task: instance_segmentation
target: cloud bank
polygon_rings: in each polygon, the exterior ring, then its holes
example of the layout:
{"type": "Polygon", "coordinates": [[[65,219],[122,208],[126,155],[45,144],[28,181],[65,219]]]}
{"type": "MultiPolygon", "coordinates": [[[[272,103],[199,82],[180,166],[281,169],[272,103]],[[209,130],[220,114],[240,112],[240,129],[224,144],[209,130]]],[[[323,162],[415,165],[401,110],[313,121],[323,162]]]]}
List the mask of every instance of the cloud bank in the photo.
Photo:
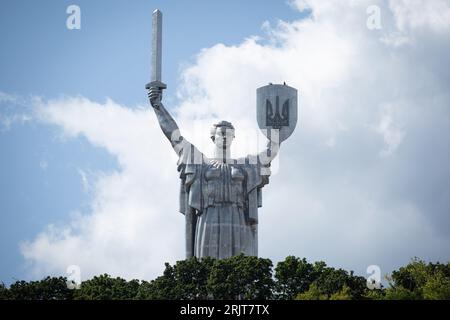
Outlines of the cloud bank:
{"type": "MultiPolygon", "coordinates": [[[[312,10],[309,18],[291,22],[279,21],[276,27],[264,22],[265,37],[248,37],[236,46],[217,45],[202,50],[191,65],[182,70],[177,105],[170,107],[184,135],[204,152],[209,153],[208,129],[212,122],[223,119],[231,121],[237,127],[234,156],[258,149],[253,133],[256,126],[256,88],[271,82],[288,84],[299,89],[299,123],[293,135],[281,146],[278,171],[263,191],[263,206],[260,210],[259,254],[277,261],[288,255],[296,255],[365,273],[367,266],[377,264],[385,274],[415,256],[426,259],[448,261],[450,257],[450,211],[450,97],[448,91],[450,80],[449,62],[450,6],[447,1],[313,1],[299,0],[291,3],[295,10],[312,10]],[[374,4],[380,7],[381,30],[367,29],[367,7],[374,4]]],[[[184,218],[178,211],[178,180],[175,155],[160,131],[155,117],[149,108],[128,108],[109,101],[99,104],[81,96],[40,102],[38,112],[39,120],[59,127],[66,135],[73,138],[84,136],[91,144],[104,148],[117,158],[120,167],[116,172],[99,177],[90,185],[95,196],[89,214],[75,215],[70,225],[50,226],[33,240],[24,243],[21,250],[35,276],[64,272],[69,265],[80,265],[83,278],[104,272],[128,278],[153,278],[161,272],[164,262],[184,259],[184,218]]]]}

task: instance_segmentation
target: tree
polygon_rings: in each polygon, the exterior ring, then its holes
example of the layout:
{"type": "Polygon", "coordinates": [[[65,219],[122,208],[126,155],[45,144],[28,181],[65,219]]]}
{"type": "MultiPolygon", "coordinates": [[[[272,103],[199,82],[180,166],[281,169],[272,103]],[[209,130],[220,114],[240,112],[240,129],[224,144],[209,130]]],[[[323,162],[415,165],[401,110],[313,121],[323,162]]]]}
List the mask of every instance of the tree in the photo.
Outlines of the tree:
{"type": "Polygon", "coordinates": [[[450,263],[444,264],[438,263],[430,263],[426,264],[424,261],[414,257],[409,264],[392,272],[392,276],[387,279],[390,281],[390,286],[386,291],[385,299],[400,300],[405,299],[409,300],[416,299],[450,299],[450,263]]]}
{"type": "Polygon", "coordinates": [[[450,277],[445,276],[444,272],[440,271],[429,277],[423,287],[423,298],[430,300],[450,300],[450,277]]]}
{"type": "Polygon", "coordinates": [[[336,269],[329,267],[323,267],[322,271],[318,277],[316,282],[320,290],[325,294],[330,297],[335,294],[341,291],[346,285],[349,289],[349,293],[352,299],[361,299],[364,295],[367,289],[366,283],[366,279],[363,277],[359,277],[354,275],[353,271],[348,272],[342,269],[336,269]]]}
{"type": "Polygon", "coordinates": [[[236,298],[255,299],[266,299],[272,296],[273,283],[272,276],[272,264],[270,260],[240,255],[227,259],[218,260],[211,258],[206,258],[198,259],[194,257],[187,260],[179,261],[173,266],[167,263],[163,275],[150,282],[143,282],[140,287],[136,299],[208,299],[212,298],[221,299],[232,299],[236,298]]]}
{"type": "Polygon", "coordinates": [[[149,282],[146,281],[142,282],[140,287],[137,293],[136,298],[142,300],[158,300],[177,299],[177,295],[175,289],[175,282],[174,269],[169,263],[165,263],[165,269],[162,276],[160,276],[153,280],[149,282]]]}
{"type": "Polygon", "coordinates": [[[330,296],[330,300],[350,300],[354,297],[352,297],[350,286],[349,288],[346,284],[344,284],[341,290],[335,293],[330,296]]]}
{"type": "Polygon", "coordinates": [[[107,273],[99,276],[96,276],[90,280],[85,281],[81,284],[81,288],[77,290],[74,290],[74,299],[79,300],[129,300],[135,298],[139,289],[140,284],[138,280],[132,280],[128,282],[121,278],[111,278],[107,273]]]}
{"type": "Polygon", "coordinates": [[[321,264],[314,265],[307,262],[306,258],[300,259],[293,256],[289,256],[283,261],[278,263],[275,269],[276,289],[276,297],[279,299],[293,299],[297,294],[306,292],[311,284],[317,276],[317,272],[320,268],[321,264]]]}
{"type": "Polygon", "coordinates": [[[322,261],[310,263],[304,258],[290,256],[276,265],[273,279],[273,266],[271,260],[241,255],[225,259],[195,258],[179,261],[174,265],[166,264],[162,275],[151,281],[125,280],[104,274],[83,282],[80,289],[70,290],[67,285],[67,279],[63,277],[50,277],[37,281],[17,281],[8,288],[0,282],[0,300],[8,299],[21,300],[59,300],[82,299],[86,300],[139,299],[271,299],[329,300],[370,299],[374,300],[389,299],[401,300],[428,299],[450,299],[450,264],[428,263],[416,258],[406,265],[392,272],[389,278],[389,287],[371,290],[366,287],[366,279],[345,270],[329,267],[322,261]]]}
{"type": "Polygon", "coordinates": [[[7,300],[9,297],[9,291],[6,287],[2,281],[0,284],[0,300],[7,300]]]}
{"type": "Polygon", "coordinates": [[[178,261],[174,267],[175,285],[175,290],[178,299],[208,299],[207,284],[208,278],[215,260],[209,257],[200,259],[194,257],[188,260],[178,261]]]}
{"type": "Polygon", "coordinates": [[[205,299],[208,297],[207,286],[207,281],[214,259],[210,258],[198,259],[194,257],[186,260],[178,261],[173,267],[167,263],[163,275],[150,282],[146,282],[142,283],[137,296],[138,299],[205,299]]]}
{"type": "Polygon", "coordinates": [[[268,299],[272,298],[272,293],[274,285],[272,277],[272,263],[269,259],[265,259],[241,254],[227,259],[215,260],[208,279],[207,289],[213,299],[268,299]]]}
{"type": "Polygon", "coordinates": [[[45,279],[38,281],[24,282],[26,281],[18,281],[11,285],[8,291],[8,298],[15,300],[68,300],[72,299],[72,292],[67,286],[67,279],[64,277],[46,277],[45,279]]]}
{"type": "Polygon", "coordinates": [[[317,283],[312,283],[306,292],[300,293],[296,295],[295,300],[328,300],[328,296],[327,295],[322,293],[320,289],[318,287],[317,283]]]}
{"type": "Polygon", "coordinates": [[[283,262],[279,262],[275,270],[275,275],[277,292],[277,296],[282,299],[291,299],[295,298],[308,299],[315,297],[320,300],[325,297],[330,298],[335,294],[334,298],[347,296],[353,299],[361,299],[367,291],[366,282],[366,278],[355,276],[352,271],[349,273],[342,269],[338,269],[327,267],[326,263],[322,261],[316,262],[314,264],[308,263],[305,258],[301,259],[292,256],[288,256],[283,262]]]}
{"type": "Polygon", "coordinates": [[[194,257],[186,260],[179,261],[173,266],[166,262],[163,275],[150,282],[143,282],[138,292],[137,299],[207,299],[206,285],[209,272],[212,263],[212,259],[208,258],[204,259],[198,259],[194,257]]]}

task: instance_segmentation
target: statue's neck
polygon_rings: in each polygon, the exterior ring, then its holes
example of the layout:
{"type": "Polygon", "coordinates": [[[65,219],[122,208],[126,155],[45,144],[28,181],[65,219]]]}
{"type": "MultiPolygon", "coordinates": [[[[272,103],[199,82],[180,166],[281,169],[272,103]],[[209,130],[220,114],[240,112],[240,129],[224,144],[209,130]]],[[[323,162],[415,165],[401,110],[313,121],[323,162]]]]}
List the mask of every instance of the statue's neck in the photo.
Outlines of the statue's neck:
{"type": "Polygon", "coordinates": [[[225,148],[217,147],[216,145],[214,152],[214,157],[215,159],[225,163],[225,162],[229,162],[229,161],[231,158],[230,154],[230,150],[229,148],[225,148]]]}

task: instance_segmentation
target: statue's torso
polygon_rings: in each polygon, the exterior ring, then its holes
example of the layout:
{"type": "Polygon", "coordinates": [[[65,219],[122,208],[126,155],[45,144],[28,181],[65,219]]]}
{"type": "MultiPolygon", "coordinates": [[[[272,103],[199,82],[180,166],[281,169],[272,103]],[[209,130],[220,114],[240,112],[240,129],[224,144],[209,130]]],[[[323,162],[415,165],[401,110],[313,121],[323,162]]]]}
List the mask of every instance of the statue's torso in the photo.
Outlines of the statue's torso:
{"type": "Polygon", "coordinates": [[[205,207],[220,205],[235,205],[242,208],[244,205],[244,181],[245,177],[244,172],[238,165],[234,164],[221,163],[213,160],[204,166],[204,178],[205,184],[204,188],[205,196],[205,207]]]}

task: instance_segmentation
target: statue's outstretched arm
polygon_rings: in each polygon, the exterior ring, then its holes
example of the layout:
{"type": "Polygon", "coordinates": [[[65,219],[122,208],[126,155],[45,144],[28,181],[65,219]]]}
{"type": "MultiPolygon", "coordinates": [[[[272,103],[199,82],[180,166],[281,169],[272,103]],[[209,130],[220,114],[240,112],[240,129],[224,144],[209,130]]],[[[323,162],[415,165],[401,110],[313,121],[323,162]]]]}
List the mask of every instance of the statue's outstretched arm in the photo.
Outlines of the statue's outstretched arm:
{"type": "Polygon", "coordinates": [[[157,87],[150,87],[148,91],[148,97],[157,117],[160,126],[164,134],[171,143],[174,148],[183,138],[181,136],[178,125],[169,113],[164,106],[161,101],[162,97],[162,90],[157,87]]]}

